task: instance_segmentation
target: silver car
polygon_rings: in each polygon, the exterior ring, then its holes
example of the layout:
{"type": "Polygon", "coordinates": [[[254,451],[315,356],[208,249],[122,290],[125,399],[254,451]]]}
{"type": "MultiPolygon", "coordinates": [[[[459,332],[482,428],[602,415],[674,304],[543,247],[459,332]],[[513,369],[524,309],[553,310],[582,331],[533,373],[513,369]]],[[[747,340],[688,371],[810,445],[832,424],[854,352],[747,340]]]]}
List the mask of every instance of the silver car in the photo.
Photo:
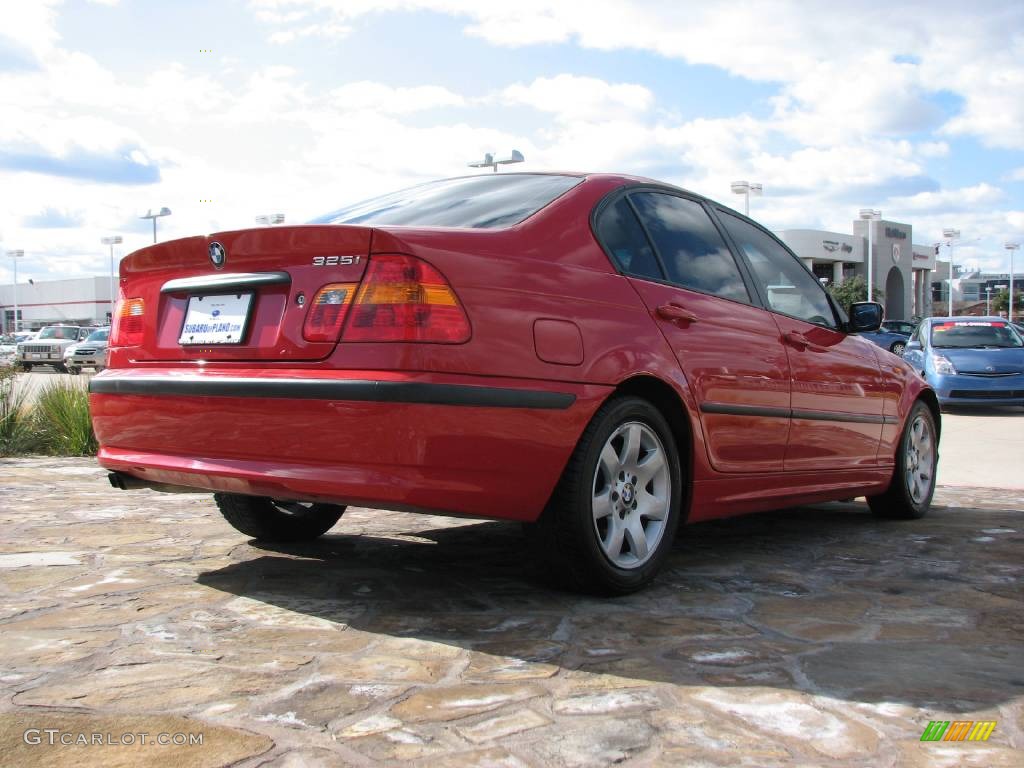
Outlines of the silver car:
{"type": "Polygon", "coordinates": [[[70,374],[79,374],[83,367],[92,367],[98,372],[106,367],[107,350],[110,328],[97,328],[82,342],[69,346],[64,353],[64,365],[70,374]]]}

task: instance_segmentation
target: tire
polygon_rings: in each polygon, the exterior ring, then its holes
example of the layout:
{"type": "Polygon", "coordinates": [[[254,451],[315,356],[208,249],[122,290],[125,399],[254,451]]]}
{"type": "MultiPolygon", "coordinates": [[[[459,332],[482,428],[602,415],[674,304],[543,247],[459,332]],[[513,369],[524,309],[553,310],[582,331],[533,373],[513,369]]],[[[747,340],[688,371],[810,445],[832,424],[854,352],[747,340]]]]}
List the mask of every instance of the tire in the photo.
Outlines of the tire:
{"type": "Polygon", "coordinates": [[[527,526],[527,537],[547,577],[558,587],[606,596],[633,593],[649,584],[668,558],[681,519],[682,473],[678,450],[667,421],[650,402],[630,395],[608,401],[596,413],[580,439],[549,502],[538,521],[527,526]],[[660,454],[657,468],[652,465],[660,454]]]}
{"type": "Polygon", "coordinates": [[[335,525],[345,510],[344,506],[318,503],[282,501],[261,497],[222,493],[217,493],[213,496],[222,515],[238,531],[261,541],[276,542],[294,542],[315,540],[335,525]]]}
{"type": "Polygon", "coordinates": [[[68,373],[69,371],[68,367],[63,364],[56,364],[52,366],[57,372],[64,373],[68,373]]]}
{"type": "Polygon", "coordinates": [[[919,400],[911,409],[898,445],[893,478],[887,490],[880,495],[868,497],[867,501],[872,512],[876,517],[905,520],[922,518],[928,511],[934,493],[938,455],[938,441],[934,417],[929,408],[919,400]]]}
{"type": "Polygon", "coordinates": [[[902,341],[897,341],[892,344],[889,351],[898,356],[902,357],[903,353],[905,349],[906,343],[902,341]]]}
{"type": "Polygon", "coordinates": [[[81,367],[67,367],[67,372],[72,375],[79,375],[81,372],[81,367]]]}
{"type": "Polygon", "coordinates": [[[22,362],[21,367],[24,372],[29,372],[32,370],[33,364],[31,363],[23,363],[22,362]]]}

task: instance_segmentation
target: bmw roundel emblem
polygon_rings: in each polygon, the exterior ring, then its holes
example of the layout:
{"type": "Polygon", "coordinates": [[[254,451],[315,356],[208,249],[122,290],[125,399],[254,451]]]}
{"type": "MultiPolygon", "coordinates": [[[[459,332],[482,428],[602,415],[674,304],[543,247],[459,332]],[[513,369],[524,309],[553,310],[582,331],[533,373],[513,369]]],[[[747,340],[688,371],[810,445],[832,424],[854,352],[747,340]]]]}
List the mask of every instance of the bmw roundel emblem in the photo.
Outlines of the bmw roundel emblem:
{"type": "Polygon", "coordinates": [[[215,241],[210,243],[209,248],[209,254],[211,262],[215,268],[220,269],[223,267],[226,261],[227,253],[223,245],[215,241]]]}

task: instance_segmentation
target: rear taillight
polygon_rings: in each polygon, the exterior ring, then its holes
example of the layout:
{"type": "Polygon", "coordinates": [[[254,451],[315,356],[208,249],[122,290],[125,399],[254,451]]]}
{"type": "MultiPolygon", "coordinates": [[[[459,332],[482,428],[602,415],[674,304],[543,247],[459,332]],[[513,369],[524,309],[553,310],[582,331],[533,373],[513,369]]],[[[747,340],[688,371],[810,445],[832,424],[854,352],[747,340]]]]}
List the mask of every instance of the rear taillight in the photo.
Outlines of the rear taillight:
{"type": "Polygon", "coordinates": [[[329,284],[321,288],[313,298],[303,326],[303,336],[305,340],[313,342],[337,342],[348,311],[358,284],[348,284],[329,284]]]}
{"type": "Polygon", "coordinates": [[[144,320],[144,302],[142,298],[126,298],[122,295],[119,299],[114,318],[110,339],[110,346],[117,347],[138,346],[143,342],[144,320]]]}
{"type": "Polygon", "coordinates": [[[396,255],[372,256],[360,289],[350,310],[343,337],[344,341],[387,341],[461,343],[470,339],[470,326],[465,312],[444,276],[432,266],[414,257],[396,255]]]}

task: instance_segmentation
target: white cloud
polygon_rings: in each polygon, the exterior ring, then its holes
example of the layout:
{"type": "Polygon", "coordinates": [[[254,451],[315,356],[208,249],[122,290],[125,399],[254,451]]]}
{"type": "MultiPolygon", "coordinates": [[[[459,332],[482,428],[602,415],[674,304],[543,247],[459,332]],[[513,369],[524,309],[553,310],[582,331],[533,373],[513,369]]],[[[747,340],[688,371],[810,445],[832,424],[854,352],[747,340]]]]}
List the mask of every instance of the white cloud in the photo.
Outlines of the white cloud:
{"type": "Polygon", "coordinates": [[[503,104],[522,105],[553,114],[561,121],[581,120],[600,121],[620,119],[638,115],[648,110],[654,102],[654,97],[650,90],[641,85],[625,83],[609,83],[597,78],[560,74],[553,77],[541,77],[528,84],[514,84],[503,89],[499,98],[503,104]]]}
{"type": "Polygon", "coordinates": [[[360,81],[346,84],[332,90],[329,95],[331,104],[344,111],[363,111],[368,110],[384,114],[406,114],[434,108],[463,106],[466,102],[464,97],[440,86],[391,87],[381,83],[366,81],[360,81]]]}

